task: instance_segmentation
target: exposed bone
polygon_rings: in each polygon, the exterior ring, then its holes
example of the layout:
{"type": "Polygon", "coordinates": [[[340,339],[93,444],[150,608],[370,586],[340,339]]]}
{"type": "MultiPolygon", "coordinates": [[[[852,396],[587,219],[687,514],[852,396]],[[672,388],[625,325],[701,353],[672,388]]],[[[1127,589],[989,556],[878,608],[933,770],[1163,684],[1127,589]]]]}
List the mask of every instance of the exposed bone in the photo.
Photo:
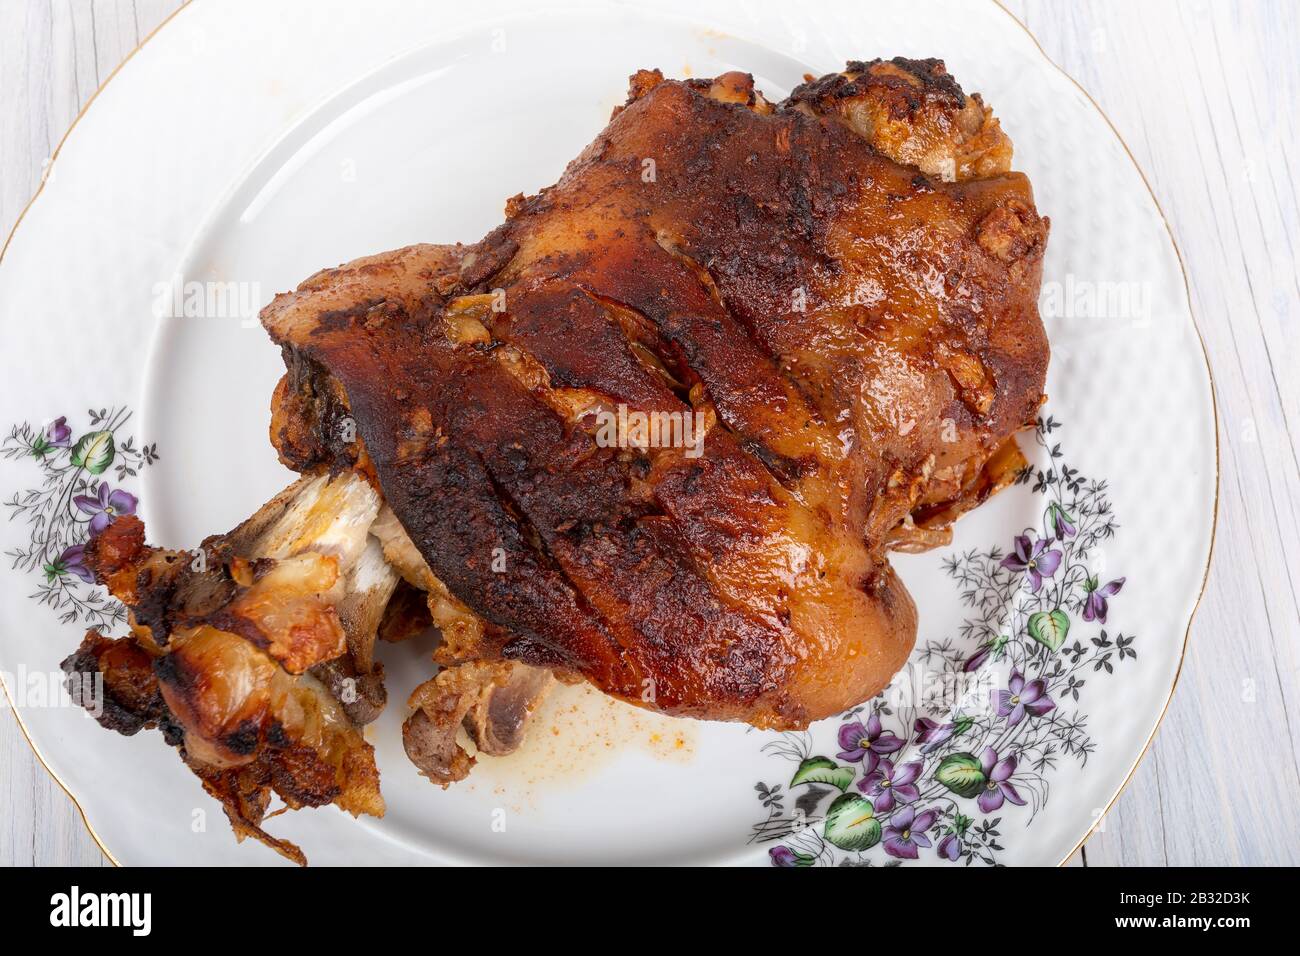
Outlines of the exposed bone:
{"type": "Polygon", "coordinates": [[[373,650],[378,628],[388,604],[400,579],[397,573],[386,561],[379,541],[373,536],[367,536],[366,546],[356,562],[348,571],[344,580],[345,596],[338,606],[338,614],[347,635],[347,643],[357,670],[362,673],[368,673],[374,669],[373,650]]]}
{"type": "MultiPolygon", "coordinates": [[[[323,673],[329,686],[368,702],[366,708],[351,707],[358,714],[368,713],[377,701],[382,708],[382,681],[368,681],[364,691],[345,682],[374,671],[373,647],[380,620],[399,579],[395,570],[386,563],[380,543],[368,533],[383,504],[375,489],[354,471],[333,476],[306,477],[294,483],[224,539],[228,547],[243,557],[275,560],[283,564],[318,555],[337,562],[338,575],[325,589],[345,636],[351,662],[330,667],[323,673]]],[[[311,663],[318,664],[341,656],[345,649],[341,647],[328,657],[311,663]]],[[[357,700],[344,700],[349,707],[357,700]]]]}
{"type": "Polygon", "coordinates": [[[481,753],[493,756],[503,756],[514,752],[523,742],[530,719],[556,685],[556,678],[550,670],[516,664],[507,681],[496,685],[469,710],[462,723],[481,753]]]}
{"type": "Polygon", "coordinates": [[[477,760],[456,742],[457,732],[463,725],[483,753],[500,756],[513,752],[522,741],[527,722],[556,683],[550,671],[512,662],[471,662],[444,669],[436,677],[417,688],[408,702],[415,711],[403,726],[403,740],[407,754],[423,775],[443,788],[467,776],[477,760]]]}
{"type": "Polygon", "coordinates": [[[323,475],[301,479],[270,502],[232,534],[230,538],[247,540],[247,546],[256,557],[280,559],[311,551],[338,557],[340,569],[346,571],[359,560],[367,545],[367,535],[380,510],[381,500],[377,491],[354,471],[335,476],[323,475]]]}

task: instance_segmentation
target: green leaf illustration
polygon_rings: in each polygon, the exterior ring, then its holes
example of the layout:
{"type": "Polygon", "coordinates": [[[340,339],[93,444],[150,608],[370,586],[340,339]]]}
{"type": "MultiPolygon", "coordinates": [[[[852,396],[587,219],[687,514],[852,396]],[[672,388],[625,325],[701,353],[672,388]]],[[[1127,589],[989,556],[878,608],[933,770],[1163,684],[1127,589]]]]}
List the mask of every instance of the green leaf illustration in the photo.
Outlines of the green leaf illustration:
{"type": "Polygon", "coordinates": [[[987,781],[978,759],[971,754],[962,752],[950,755],[941,762],[935,774],[937,780],[955,794],[969,798],[977,795],[987,781]]]}
{"type": "Polygon", "coordinates": [[[973,822],[972,818],[959,813],[955,813],[952,819],[952,823],[944,828],[946,832],[960,836],[964,836],[973,822]]]}
{"type": "Polygon", "coordinates": [[[824,824],[824,836],[827,841],[842,849],[854,851],[866,850],[878,843],[881,837],[881,824],[874,816],[874,809],[870,801],[857,794],[845,793],[838,797],[828,809],[824,824]]]}
{"type": "Polygon", "coordinates": [[[820,756],[814,756],[803,761],[790,781],[790,787],[802,784],[820,783],[833,785],[843,792],[853,780],[854,772],[851,768],[838,766],[830,759],[820,756]]]}
{"type": "Polygon", "coordinates": [[[70,461],[76,466],[83,467],[91,474],[98,475],[104,472],[113,462],[115,455],[115,447],[112,432],[107,429],[87,434],[77,441],[71,452],[70,461]]]}
{"type": "Polygon", "coordinates": [[[1027,627],[1030,634],[1035,640],[1053,652],[1058,651],[1063,644],[1070,628],[1070,622],[1064,611],[1058,608],[1050,612],[1035,612],[1029,619],[1027,627]]]}

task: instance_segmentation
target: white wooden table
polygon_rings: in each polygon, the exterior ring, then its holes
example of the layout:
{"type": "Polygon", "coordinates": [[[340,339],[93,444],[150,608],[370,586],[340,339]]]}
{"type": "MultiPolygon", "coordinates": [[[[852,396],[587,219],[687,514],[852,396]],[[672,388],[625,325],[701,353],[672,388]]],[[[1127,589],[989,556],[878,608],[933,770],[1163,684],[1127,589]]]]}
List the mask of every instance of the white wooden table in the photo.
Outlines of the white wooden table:
{"type": "MultiPolygon", "coordinates": [[[[1150,181],[1180,245],[1216,383],[1221,435],[1220,519],[1212,574],[1191,635],[1182,678],[1156,741],[1114,808],[1072,863],[1090,865],[1300,864],[1300,417],[1300,186],[1297,104],[1300,100],[1300,4],[1287,0],[1131,2],[1127,0],[1005,0],[1050,56],[1087,89],[1117,127],[1150,181]]],[[[179,5],[179,0],[0,0],[0,238],[7,234],[36,187],[47,159],[85,102],[130,51],[179,5]]],[[[32,756],[10,713],[0,714],[0,864],[104,864],[73,805],[32,756]]]]}

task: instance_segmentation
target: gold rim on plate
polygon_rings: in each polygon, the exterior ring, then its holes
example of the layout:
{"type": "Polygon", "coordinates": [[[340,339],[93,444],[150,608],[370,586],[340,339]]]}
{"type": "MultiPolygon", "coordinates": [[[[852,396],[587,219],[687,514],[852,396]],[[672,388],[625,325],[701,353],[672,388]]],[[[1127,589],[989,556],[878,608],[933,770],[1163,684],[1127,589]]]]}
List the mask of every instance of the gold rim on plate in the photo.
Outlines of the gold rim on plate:
{"type": "Polygon", "coordinates": [[[1132,779],[1155,738],[1169,707],[1185,662],[1190,633],[1207,588],[1217,534],[1220,480],[1220,453],[1217,393],[1207,348],[1192,307],[1192,297],[1185,264],[1173,230],[1147,177],[1114,123],[1088,91],[1063,68],[1052,59],[1028,27],[998,0],[991,1],[1024,32],[1047,63],[1056,70],[1082,94],[1104,120],[1121,145],[1149,194],[1174,250],[1182,275],[1189,317],[1197,336],[1210,385],[1211,408],[1215,442],[1214,449],[1215,482],[1211,516],[1210,543],[1199,591],[1194,602],[1185,633],[1177,667],[1161,712],[1146,741],[1123,781],[1090,828],[1058,866],[1065,866],[1100,826],[1132,779]]]}
{"type": "MultiPolygon", "coordinates": [[[[0,251],[1,263],[25,216],[42,192],[51,174],[54,162],[74,129],[107,85],[144,45],[194,1],[182,0],[180,5],[141,40],[108,75],[84,104],[56,146],[46,164],[36,190],[20,212],[0,251]]],[[[72,802],[90,836],[104,855],[115,867],[122,865],[105,844],[92,825],[83,806],[67,785],[49,765],[30,734],[4,680],[4,672],[0,668],[0,689],[23,737],[31,748],[35,758],[72,802]]]]}
{"type": "MultiPolygon", "coordinates": [[[[1207,349],[1193,310],[1190,286],[1184,261],[1172,228],[1147,177],[1114,123],[1088,91],[1063,68],[1052,59],[1028,27],[998,0],[991,0],[1029,39],[1047,64],[1059,73],[1083,95],[1102,118],[1120,143],[1147,191],[1166,230],[1180,267],[1192,327],[1196,332],[1210,385],[1211,408],[1214,434],[1215,489],[1211,515],[1210,546],[1200,586],[1184,635],[1178,665],[1159,716],[1135,761],[1095,822],[1058,865],[1063,867],[1096,831],[1131,781],[1152,743],[1166,715],[1185,662],[1190,633],[1207,587],[1217,533],[1220,478],[1220,452],[1216,387],[1207,349]]],[[[42,192],[51,174],[54,162],[74,129],[107,85],[136,53],[195,0],[183,0],[180,6],[155,27],[110,73],[82,107],[53,151],[34,194],[21,211],[0,251],[0,263],[25,216],[42,192]]],[[[96,832],[80,802],[67,785],[49,765],[27,729],[0,670],[0,688],[23,736],[37,760],[73,803],[93,841],[114,867],[122,865],[96,832]]]]}

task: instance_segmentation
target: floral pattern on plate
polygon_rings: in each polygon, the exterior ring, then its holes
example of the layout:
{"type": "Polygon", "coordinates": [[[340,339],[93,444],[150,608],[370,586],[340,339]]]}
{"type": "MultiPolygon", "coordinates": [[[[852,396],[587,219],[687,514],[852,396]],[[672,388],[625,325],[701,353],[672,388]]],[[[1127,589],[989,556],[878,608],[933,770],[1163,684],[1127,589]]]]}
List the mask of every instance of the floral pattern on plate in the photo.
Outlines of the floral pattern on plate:
{"type": "Polygon", "coordinates": [[[84,546],[120,516],[135,514],[139,499],[123,486],[159,458],[155,444],[137,446],[134,437],[123,435],[132,415],[129,409],[114,407],[88,410],[88,428],[78,434],[63,415],[40,427],[27,423],[14,426],[0,444],[0,456],[11,461],[28,460],[39,469],[40,483],[17,492],[3,502],[11,520],[23,521],[29,534],[26,545],[5,552],[15,570],[43,576],[32,598],[58,613],[61,623],[83,622],[89,626],[108,627],[125,620],[125,609],[94,584],[93,576],[84,563],[84,546]]]}
{"type": "Polygon", "coordinates": [[[1048,800],[1051,780],[1064,759],[1085,766],[1096,749],[1083,705],[1096,680],[1111,678],[1126,660],[1136,659],[1135,637],[1106,628],[1112,599],[1121,593],[1126,579],[1098,573],[1102,544],[1118,532],[1105,481],[1088,479],[1067,464],[1053,434],[1061,424],[1049,416],[1036,422],[1035,438],[1047,462],[1021,470],[1015,482],[1042,499],[1041,523],[991,547],[953,554],[942,563],[968,613],[955,639],[928,640],[880,697],[843,715],[833,742],[822,739],[823,731],[785,733],[761,749],[796,765],[788,781],[754,786],[766,816],[752,827],[751,843],[772,843],[768,858],[776,866],[897,864],[929,855],[941,862],[997,865],[1011,822],[1027,827],[1048,800]],[[918,694],[906,682],[919,673],[930,686],[918,694]]]}

